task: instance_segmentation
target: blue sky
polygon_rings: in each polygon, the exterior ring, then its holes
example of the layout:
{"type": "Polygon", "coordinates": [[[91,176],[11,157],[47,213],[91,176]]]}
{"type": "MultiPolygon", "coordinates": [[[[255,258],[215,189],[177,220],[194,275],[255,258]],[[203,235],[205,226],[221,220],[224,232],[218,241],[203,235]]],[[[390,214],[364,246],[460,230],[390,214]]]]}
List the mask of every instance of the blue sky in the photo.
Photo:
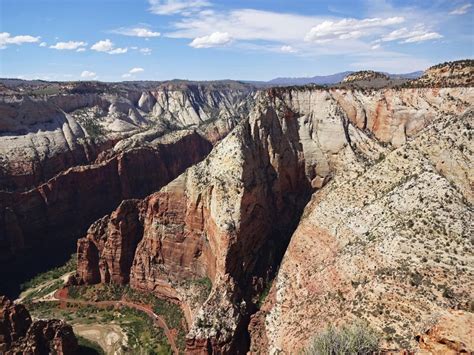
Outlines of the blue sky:
{"type": "Polygon", "coordinates": [[[239,0],[0,0],[0,77],[38,78],[48,80],[100,80],[104,81],[185,79],[202,80],[225,79],[267,80],[281,76],[306,76],[323,75],[348,70],[372,69],[398,73],[419,70],[440,62],[474,57],[474,7],[471,0],[420,0],[416,1],[396,0],[239,0]]]}

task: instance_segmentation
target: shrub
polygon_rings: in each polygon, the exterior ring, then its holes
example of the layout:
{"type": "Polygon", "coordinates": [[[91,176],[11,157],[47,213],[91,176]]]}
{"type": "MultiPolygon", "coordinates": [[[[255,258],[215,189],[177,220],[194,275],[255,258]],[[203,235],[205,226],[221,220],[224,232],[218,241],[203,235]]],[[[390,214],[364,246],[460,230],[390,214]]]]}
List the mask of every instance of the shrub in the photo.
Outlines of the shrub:
{"type": "Polygon", "coordinates": [[[311,345],[305,352],[306,355],[322,355],[357,354],[371,354],[378,351],[379,347],[379,342],[378,337],[375,332],[368,327],[368,325],[361,323],[357,323],[350,326],[345,326],[339,329],[332,326],[330,326],[325,330],[314,338],[311,345]]]}

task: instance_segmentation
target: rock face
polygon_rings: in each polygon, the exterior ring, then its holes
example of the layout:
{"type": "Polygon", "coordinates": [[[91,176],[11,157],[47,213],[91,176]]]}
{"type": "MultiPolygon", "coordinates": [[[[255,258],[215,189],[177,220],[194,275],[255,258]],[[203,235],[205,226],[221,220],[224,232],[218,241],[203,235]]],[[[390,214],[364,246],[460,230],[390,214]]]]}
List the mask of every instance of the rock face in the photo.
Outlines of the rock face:
{"type": "Polygon", "coordinates": [[[435,354],[446,354],[473,353],[474,349],[474,317],[473,313],[462,311],[449,311],[442,317],[435,320],[435,324],[424,333],[417,336],[416,339],[418,341],[421,352],[427,352],[435,354]]]}
{"type": "Polygon", "coordinates": [[[369,70],[365,71],[360,71],[353,73],[352,73],[345,77],[342,81],[342,83],[348,83],[356,81],[368,81],[378,79],[386,80],[387,81],[389,80],[389,76],[383,73],[382,73],[369,70]]]}
{"type": "MultiPolygon", "coordinates": [[[[472,168],[473,154],[470,146],[473,111],[461,116],[442,117],[402,147],[386,153],[385,157],[356,176],[349,176],[343,171],[312,197],[292,238],[265,304],[251,322],[252,351],[293,353],[307,347],[313,336],[330,324],[339,325],[363,318],[381,335],[381,339],[387,348],[409,349],[417,346],[414,337],[432,317],[450,316],[450,309],[469,309],[471,300],[470,291],[474,286],[474,277],[472,248],[473,220],[472,168]]],[[[427,335],[424,339],[426,349],[437,349],[432,340],[427,335]]],[[[454,337],[452,350],[467,345],[454,337]]],[[[463,338],[462,332],[457,335],[463,338]]]]}
{"type": "Polygon", "coordinates": [[[29,313],[23,305],[15,304],[9,300],[4,296],[0,296],[0,352],[5,355],[22,353],[25,354],[44,354],[53,353],[61,355],[76,354],[78,350],[77,340],[74,334],[71,326],[59,320],[40,320],[32,322],[29,313]]]}
{"type": "Polygon", "coordinates": [[[70,167],[93,162],[99,153],[114,146],[118,141],[150,129],[161,134],[174,130],[186,128],[196,128],[201,125],[210,126],[209,135],[224,136],[238,121],[247,110],[247,104],[251,102],[252,88],[234,83],[217,83],[199,84],[170,82],[138,87],[115,84],[92,84],[83,88],[79,83],[51,89],[58,90],[55,94],[39,96],[38,92],[49,92],[45,89],[13,92],[9,94],[0,96],[0,114],[2,118],[0,125],[0,190],[26,190],[44,182],[70,167]]]}
{"type": "Polygon", "coordinates": [[[0,221],[6,236],[1,241],[3,245],[2,252],[4,258],[23,248],[29,248],[47,240],[44,236],[48,236],[50,241],[64,236],[64,232],[71,238],[85,230],[90,223],[107,213],[120,203],[123,199],[144,197],[149,193],[160,188],[184,171],[188,167],[203,159],[211,149],[212,145],[195,132],[183,132],[166,141],[157,143],[152,147],[133,148],[92,165],[71,168],[36,188],[25,192],[0,192],[0,197],[5,207],[0,221]]]}
{"type": "Polygon", "coordinates": [[[474,60],[461,60],[458,61],[442,63],[431,67],[425,71],[423,75],[418,79],[409,84],[415,86],[434,87],[450,87],[461,86],[472,87],[474,84],[474,60]]]}
{"type": "MultiPolygon", "coordinates": [[[[20,254],[55,241],[74,240],[83,235],[91,223],[116,208],[123,199],[142,198],[162,187],[208,154],[214,144],[223,138],[243,116],[252,100],[252,88],[235,83],[181,83],[177,82],[122,87],[118,84],[72,84],[68,86],[40,88],[32,91],[58,89],[59,93],[47,96],[39,96],[30,92],[14,92],[0,97],[0,111],[2,118],[0,135],[0,263],[11,263],[14,255],[18,261],[18,269],[41,261],[41,255],[37,255],[36,261],[22,262],[20,254]]],[[[11,275],[0,272],[0,276],[9,280],[20,279],[26,276],[11,275]]],[[[38,249],[39,254],[52,251],[38,249]]]]}
{"type": "MultiPolygon", "coordinates": [[[[86,235],[78,244],[78,280],[85,283],[109,282],[124,283],[180,300],[187,312],[190,329],[187,344],[188,350],[195,353],[210,351],[232,353],[245,351],[258,340],[257,333],[269,349],[288,349],[308,333],[285,332],[287,327],[279,317],[290,317],[286,310],[294,308],[290,298],[284,298],[288,303],[267,305],[268,312],[258,314],[261,320],[277,318],[283,328],[266,328],[266,323],[250,317],[256,310],[257,298],[269,280],[274,276],[282,257],[283,261],[271,294],[279,295],[274,286],[281,278],[284,286],[291,287],[293,278],[303,281],[307,275],[320,275],[309,267],[314,264],[309,255],[315,252],[314,261],[338,257],[339,242],[333,240],[345,226],[345,221],[354,218],[354,228],[363,235],[368,229],[350,213],[362,207],[344,207],[344,191],[349,198],[354,186],[364,191],[349,200],[356,205],[378,201],[370,211],[374,214],[389,203],[377,198],[393,188],[408,174],[416,173],[419,160],[400,160],[400,172],[391,166],[375,174],[368,173],[372,166],[381,168],[386,160],[409,142],[415,142],[425,129],[448,114],[460,114],[473,103],[472,89],[454,88],[450,89],[419,89],[363,91],[358,90],[272,89],[260,93],[249,118],[241,122],[226,138],[216,145],[208,157],[156,193],[143,200],[125,201],[116,211],[93,224],[86,235]],[[214,288],[205,302],[191,302],[182,284],[183,280],[195,280],[204,277],[211,278],[214,288]],[[322,198],[330,207],[330,226],[316,225],[304,226],[313,207],[322,198]],[[314,191],[313,198],[298,226],[301,212],[314,191]],[[291,266],[285,280],[282,272],[287,258],[291,266]],[[395,180],[382,185],[386,173],[393,174],[395,180]],[[309,239],[301,242],[302,247],[291,247],[305,236],[309,239]],[[246,329],[249,322],[253,325],[250,340],[246,329]],[[290,344],[283,346],[277,342],[287,338],[290,344]],[[346,190],[331,191],[340,185],[346,190]],[[303,253],[304,245],[314,245],[303,253]],[[294,248],[299,248],[295,255],[291,254],[294,248]]],[[[468,172],[461,161],[453,165],[442,159],[450,140],[446,139],[443,144],[426,152],[434,163],[444,164],[445,174],[460,182],[465,195],[470,193],[464,177],[468,172]],[[456,170],[448,169],[447,165],[460,167],[456,170]]],[[[318,290],[318,283],[311,283],[307,292],[301,294],[301,318],[289,319],[288,324],[305,324],[306,296],[318,290]]],[[[324,272],[318,282],[328,287],[346,279],[336,274],[329,276],[324,272]]],[[[367,264],[363,267],[373,271],[370,253],[359,257],[367,264]]],[[[464,232],[459,224],[453,224],[453,232],[460,237],[464,232]]],[[[460,205],[454,210],[467,219],[466,208],[460,205]]],[[[453,198],[460,199],[463,193],[454,191],[453,198]]],[[[440,191],[449,185],[440,179],[440,191]]],[[[392,245],[390,239],[381,237],[388,246],[392,245]]],[[[326,304],[321,299],[314,307],[326,304]]],[[[380,235],[389,235],[385,229],[380,235]]]]}

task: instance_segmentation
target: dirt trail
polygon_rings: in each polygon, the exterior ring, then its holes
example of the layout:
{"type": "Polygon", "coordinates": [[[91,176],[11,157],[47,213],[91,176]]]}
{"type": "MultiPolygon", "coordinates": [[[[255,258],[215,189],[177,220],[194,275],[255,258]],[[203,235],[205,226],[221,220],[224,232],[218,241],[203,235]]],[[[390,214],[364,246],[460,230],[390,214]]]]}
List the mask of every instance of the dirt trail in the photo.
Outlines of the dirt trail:
{"type": "Polygon", "coordinates": [[[68,298],[67,293],[67,289],[63,288],[55,292],[53,298],[61,302],[74,304],[85,305],[89,305],[101,307],[106,307],[110,306],[117,307],[127,307],[136,309],[145,313],[153,320],[154,324],[163,329],[165,334],[172,349],[175,354],[179,354],[179,351],[176,345],[175,337],[162,317],[155,313],[153,311],[149,306],[138,304],[128,301],[124,300],[112,301],[87,301],[72,299],[68,298]]]}

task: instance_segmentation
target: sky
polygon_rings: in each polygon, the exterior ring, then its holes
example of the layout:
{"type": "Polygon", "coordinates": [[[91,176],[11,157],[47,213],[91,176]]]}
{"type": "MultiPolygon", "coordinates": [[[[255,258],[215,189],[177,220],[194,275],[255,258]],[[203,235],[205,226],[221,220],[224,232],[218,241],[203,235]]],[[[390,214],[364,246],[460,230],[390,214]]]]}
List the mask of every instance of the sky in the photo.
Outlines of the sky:
{"type": "Polygon", "coordinates": [[[235,0],[0,0],[0,77],[67,81],[72,80],[99,80],[103,81],[184,79],[197,80],[235,79],[240,80],[268,80],[278,77],[302,77],[331,74],[343,71],[369,69],[394,73],[404,73],[420,70],[441,62],[474,57],[474,5],[470,0],[235,0]]]}

